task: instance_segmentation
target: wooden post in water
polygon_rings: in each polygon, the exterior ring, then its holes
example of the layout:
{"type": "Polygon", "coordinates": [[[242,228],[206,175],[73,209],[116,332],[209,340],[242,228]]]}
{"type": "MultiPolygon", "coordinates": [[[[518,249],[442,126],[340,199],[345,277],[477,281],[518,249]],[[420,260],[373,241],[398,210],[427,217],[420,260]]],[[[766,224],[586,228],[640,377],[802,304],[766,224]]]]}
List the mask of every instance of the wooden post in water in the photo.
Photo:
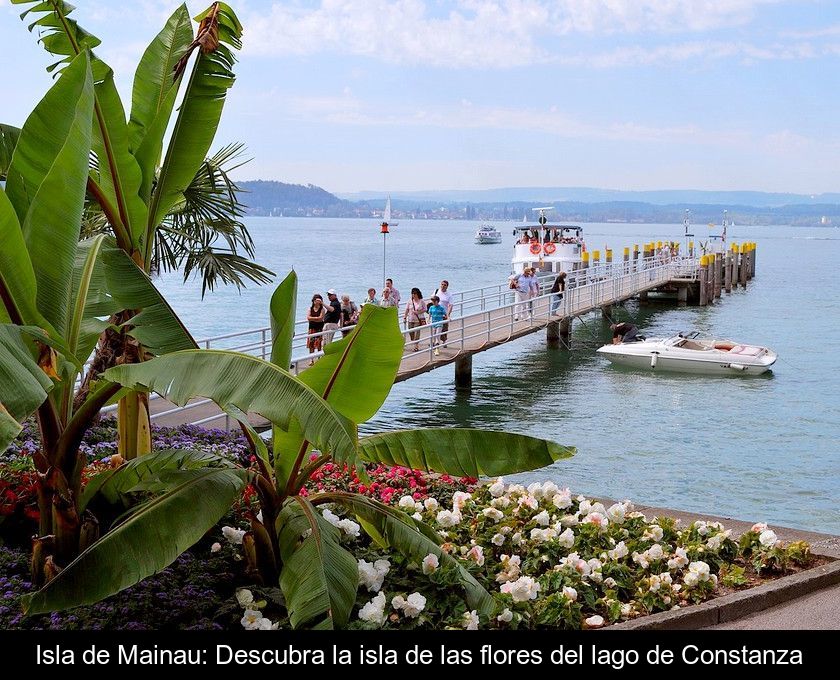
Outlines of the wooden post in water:
{"type": "Polygon", "coordinates": [[[693,258],[694,256],[694,242],[690,240],[688,245],[689,251],[689,257],[693,258]]]}
{"type": "Polygon", "coordinates": [[[472,354],[457,357],[455,363],[455,381],[456,389],[461,390],[470,390],[472,383],[472,354]]]}
{"type": "Polygon", "coordinates": [[[732,254],[731,250],[725,254],[724,267],[724,288],[727,293],[731,293],[732,285],[732,254]]]}
{"type": "Polygon", "coordinates": [[[557,348],[560,344],[560,321],[553,321],[548,324],[546,330],[546,336],[547,346],[551,348],[557,348]]]}
{"type": "Polygon", "coordinates": [[[688,290],[688,285],[680,284],[677,289],[677,296],[678,306],[681,307],[687,306],[688,290]]]}
{"type": "Polygon", "coordinates": [[[751,262],[752,270],[752,276],[754,277],[756,273],[756,258],[757,244],[753,241],[752,248],[751,262]]]}
{"type": "Polygon", "coordinates": [[[754,278],[755,274],[755,254],[756,244],[753,242],[749,242],[749,277],[750,279],[754,278]]]}
{"type": "Polygon", "coordinates": [[[739,276],[740,280],[740,285],[745,288],[747,287],[748,273],[748,260],[747,245],[743,243],[740,248],[739,276]]]}
{"type": "Polygon", "coordinates": [[[630,247],[624,247],[623,254],[624,269],[624,273],[628,273],[631,271],[629,262],[630,262],[630,247]]]}
{"type": "Polygon", "coordinates": [[[699,302],[700,306],[706,306],[708,303],[708,256],[702,255],[700,259],[699,284],[700,292],[699,290],[700,296],[699,302]]]}
{"type": "Polygon", "coordinates": [[[715,253],[714,258],[714,297],[718,299],[721,295],[722,285],[722,267],[723,257],[722,253],[715,253]]]}
{"type": "Polygon", "coordinates": [[[636,243],[633,247],[633,266],[632,271],[638,271],[639,246],[636,243]]]}
{"type": "Polygon", "coordinates": [[[602,317],[605,320],[612,322],[612,305],[605,305],[601,307],[602,317]]]}
{"type": "Polygon", "coordinates": [[[562,318],[559,323],[559,332],[560,338],[564,344],[565,348],[569,349],[570,345],[570,340],[571,320],[569,317],[562,318]]]}

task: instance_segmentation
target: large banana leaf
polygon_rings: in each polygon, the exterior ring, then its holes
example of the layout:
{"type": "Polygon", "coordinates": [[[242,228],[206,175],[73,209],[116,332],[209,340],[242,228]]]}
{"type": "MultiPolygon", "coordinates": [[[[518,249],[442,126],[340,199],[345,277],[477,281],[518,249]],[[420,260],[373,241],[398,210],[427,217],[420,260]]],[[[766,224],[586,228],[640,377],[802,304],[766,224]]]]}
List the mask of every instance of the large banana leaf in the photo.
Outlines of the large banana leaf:
{"type": "Polygon", "coordinates": [[[270,303],[270,317],[272,337],[271,362],[284,370],[288,370],[291,364],[292,342],[294,334],[297,291],[297,276],[293,270],[278,286],[272,296],[270,303]]]}
{"type": "Polygon", "coordinates": [[[318,496],[319,501],[327,501],[341,504],[356,515],[365,529],[379,545],[385,548],[392,548],[419,564],[430,553],[435,554],[439,559],[441,565],[457,568],[468,606],[490,616],[495,607],[492,597],[476,579],[453,557],[441,549],[431,530],[398,510],[375,500],[358,494],[343,492],[335,492],[318,496]]]}
{"type": "Polygon", "coordinates": [[[0,123],[0,181],[5,181],[6,176],[17,141],[20,133],[20,129],[13,126],[0,123]]]}
{"type": "Polygon", "coordinates": [[[108,322],[101,319],[122,310],[143,309],[140,313],[133,317],[125,324],[128,334],[136,338],[146,350],[156,355],[197,347],[196,343],[180,320],[150,279],[116,243],[112,237],[99,236],[79,243],[74,275],[73,297],[74,303],[71,329],[76,331],[67,335],[76,356],[88,356],[108,322]]]}
{"type": "Polygon", "coordinates": [[[190,47],[197,47],[201,42],[208,48],[199,50],[160,171],[150,207],[148,229],[150,233],[159,225],[175,204],[183,200],[183,193],[193,180],[196,171],[208,153],[218,127],[227,91],[233,84],[235,77],[232,70],[235,60],[233,51],[241,48],[242,27],[232,9],[224,3],[218,2],[195,19],[201,21],[198,36],[190,47]]]}
{"type": "Polygon", "coordinates": [[[181,78],[173,77],[174,67],[184,54],[193,38],[191,19],[185,5],[181,5],[170,17],[164,27],[147,48],[136,70],[133,88],[131,118],[128,125],[129,145],[141,169],[143,178],[139,195],[148,202],[162,151],[164,134],[172,112],[181,78]]]}
{"type": "Polygon", "coordinates": [[[44,613],[97,602],[130,586],[168,566],[184,551],[196,542],[229,508],[239,496],[246,483],[247,473],[243,470],[212,468],[190,477],[181,484],[140,507],[127,518],[84,552],[38,592],[23,598],[23,610],[29,614],[44,613]]]}
{"type": "Polygon", "coordinates": [[[26,323],[48,328],[50,326],[37,309],[35,273],[26,246],[17,216],[5,192],[0,188],[0,270],[0,324],[12,321],[16,323],[26,323]]]}
{"type": "Polygon", "coordinates": [[[288,428],[293,419],[301,425],[307,439],[324,451],[330,451],[338,461],[356,462],[356,426],[336,411],[307,386],[286,371],[258,358],[233,352],[217,350],[189,350],[171,353],[140,364],[115,366],[104,373],[106,379],[133,389],[148,389],[179,405],[185,405],[191,398],[202,397],[211,399],[222,408],[232,405],[246,413],[256,412],[281,428],[288,428]]]}
{"type": "MultiPolygon", "coordinates": [[[[373,305],[365,305],[356,327],[346,338],[331,343],[325,347],[324,354],[316,363],[299,374],[299,379],[309,386],[341,414],[355,423],[361,423],[369,419],[378,411],[391,389],[400,364],[404,342],[397,320],[397,310],[393,308],[384,309],[373,305]]],[[[278,479],[287,478],[304,439],[302,432],[294,424],[285,432],[278,433],[274,440],[275,462],[278,468],[278,479]]]]}
{"type": "Polygon", "coordinates": [[[79,235],[87,182],[94,97],[93,85],[88,56],[84,53],[75,59],[36,107],[22,128],[9,171],[6,189],[8,197],[17,213],[37,283],[37,308],[61,336],[65,334],[70,304],[72,275],[79,235]]]}
{"type": "Polygon", "coordinates": [[[309,627],[320,629],[340,628],[347,623],[355,601],[358,584],[358,567],[355,557],[340,545],[340,531],[333,526],[304,498],[295,496],[285,505],[277,519],[279,546],[283,562],[280,581],[291,623],[294,628],[309,627]]]}
{"type": "Polygon", "coordinates": [[[0,324],[0,452],[4,451],[9,444],[21,429],[20,422],[34,412],[46,400],[53,383],[33,358],[22,336],[28,329],[16,325],[0,324]]]}
{"type": "Polygon", "coordinates": [[[575,452],[575,447],[563,446],[547,440],[506,432],[461,428],[431,428],[385,432],[361,438],[359,443],[360,457],[367,461],[404,466],[409,468],[469,477],[495,476],[542,468],[558,460],[571,457],[575,452]]]}
{"type": "Polygon", "coordinates": [[[235,468],[234,464],[221,456],[209,452],[180,449],[169,449],[154,452],[132,460],[117,468],[104,471],[91,478],[85,487],[79,503],[79,513],[83,512],[94,498],[99,497],[110,505],[122,504],[127,505],[130,499],[128,495],[141,485],[153,481],[158,481],[167,473],[184,470],[201,470],[209,468],[235,468]]]}

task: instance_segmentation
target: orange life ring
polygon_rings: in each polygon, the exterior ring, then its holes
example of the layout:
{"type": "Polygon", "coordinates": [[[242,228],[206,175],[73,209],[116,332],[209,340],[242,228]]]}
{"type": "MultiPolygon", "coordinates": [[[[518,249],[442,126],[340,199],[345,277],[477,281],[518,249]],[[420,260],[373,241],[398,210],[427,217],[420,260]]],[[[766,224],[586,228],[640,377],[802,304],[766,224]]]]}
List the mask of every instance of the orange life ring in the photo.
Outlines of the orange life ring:
{"type": "Polygon", "coordinates": [[[540,253],[542,248],[540,244],[537,242],[532,242],[530,246],[530,250],[531,254],[536,255],[540,253]]]}
{"type": "Polygon", "coordinates": [[[556,251],[556,247],[554,243],[550,242],[544,245],[544,252],[548,255],[552,254],[556,251]]]}

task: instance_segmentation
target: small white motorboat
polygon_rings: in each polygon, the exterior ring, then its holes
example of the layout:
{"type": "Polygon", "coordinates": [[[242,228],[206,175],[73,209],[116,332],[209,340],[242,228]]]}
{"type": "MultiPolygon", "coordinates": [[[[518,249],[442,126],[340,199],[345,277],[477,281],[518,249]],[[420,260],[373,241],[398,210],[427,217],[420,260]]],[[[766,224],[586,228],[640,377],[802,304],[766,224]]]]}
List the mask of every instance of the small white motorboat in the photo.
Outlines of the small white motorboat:
{"type": "Polygon", "coordinates": [[[606,345],[596,351],[615,364],[658,371],[673,371],[717,375],[756,375],[768,371],[776,361],[778,355],[769,348],[707,337],[697,332],[683,333],[671,338],[652,338],[641,341],[606,345]]]}
{"type": "Polygon", "coordinates": [[[491,225],[481,225],[475,234],[475,242],[478,244],[498,244],[502,242],[502,234],[491,225]]]}

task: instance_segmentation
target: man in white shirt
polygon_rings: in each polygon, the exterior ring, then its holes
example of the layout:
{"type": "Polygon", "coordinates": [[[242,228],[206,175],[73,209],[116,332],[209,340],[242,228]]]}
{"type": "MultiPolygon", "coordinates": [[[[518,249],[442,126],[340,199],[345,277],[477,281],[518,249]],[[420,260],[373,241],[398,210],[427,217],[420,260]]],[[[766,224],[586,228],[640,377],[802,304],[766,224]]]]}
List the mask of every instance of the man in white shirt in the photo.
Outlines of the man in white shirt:
{"type": "MultiPolygon", "coordinates": [[[[439,288],[435,291],[435,295],[439,298],[439,303],[446,311],[446,318],[451,320],[453,307],[452,300],[453,296],[451,292],[449,292],[449,282],[446,280],[442,280],[439,288]]],[[[441,325],[440,339],[441,343],[445,343],[447,339],[448,322],[441,325]]]]}
{"type": "MultiPolygon", "coordinates": [[[[392,279],[388,278],[385,282],[385,288],[390,290],[390,298],[395,304],[393,305],[399,308],[400,302],[400,294],[398,290],[394,288],[392,279]]],[[[383,293],[384,295],[384,288],[383,293]]]]}

